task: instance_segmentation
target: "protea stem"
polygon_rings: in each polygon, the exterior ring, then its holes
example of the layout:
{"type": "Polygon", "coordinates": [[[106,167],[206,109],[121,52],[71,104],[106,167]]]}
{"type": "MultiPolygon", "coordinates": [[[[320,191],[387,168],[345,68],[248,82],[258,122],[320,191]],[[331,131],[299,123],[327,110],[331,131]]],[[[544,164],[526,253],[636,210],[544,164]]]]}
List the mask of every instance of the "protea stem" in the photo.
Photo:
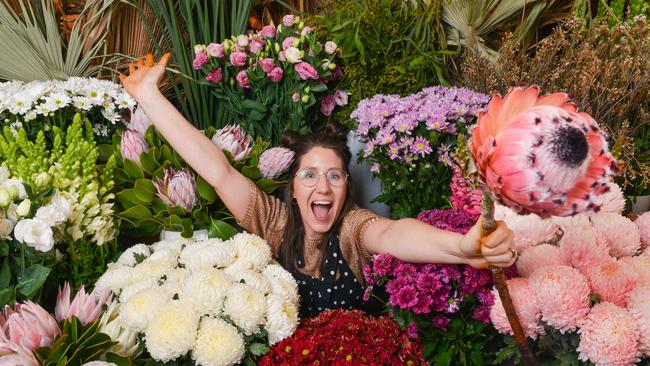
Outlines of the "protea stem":
{"type": "MultiPolygon", "coordinates": [[[[535,359],[528,345],[527,339],[524,333],[516,313],[507,285],[505,275],[503,268],[495,267],[491,267],[492,277],[511,327],[513,331],[517,346],[522,356],[525,365],[530,366],[536,365],[535,359]]],[[[482,236],[488,235],[496,229],[496,222],[494,218],[494,196],[484,185],[483,189],[482,206],[482,236]]]]}

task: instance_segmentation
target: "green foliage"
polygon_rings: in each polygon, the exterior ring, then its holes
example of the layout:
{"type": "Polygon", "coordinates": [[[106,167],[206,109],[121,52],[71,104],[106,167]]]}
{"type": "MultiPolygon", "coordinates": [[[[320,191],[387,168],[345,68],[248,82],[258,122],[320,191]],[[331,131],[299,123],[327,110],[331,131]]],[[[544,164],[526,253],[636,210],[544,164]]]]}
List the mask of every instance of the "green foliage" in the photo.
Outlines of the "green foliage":
{"type": "MultiPolygon", "coordinates": [[[[162,45],[158,52],[173,51],[171,63],[181,77],[177,78],[175,74],[169,73],[172,82],[176,100],[184,116],[201,130],[209,126],[221,127],[229,122],[225,120],[225,111],[222,103],[218,103],[212,95],[208,86],[199,84],[195,81],[202,78],[192,65],[194,57],[193,45],[206,43],[227,38],[234,34],[241,34],[245,32],[248,22],[248,17],[252,2],[251,0],[240,0],[236,1],[222,0],[207,1],[195,0],[174,1],[170,0],[147,0],[153,11],[157,26],[161,28],[163,39],[157,45],[162,45]]],[[[146,21],[146,16],[141,14],[152,39],[157,39],[153,30],[154,25],[146,21]]]]}
{"type": "MultiPolygon", "coordinates": [[[[587,361],[580,361],[576,350],[579,344],[579,336],[576,331],[563,333],[551,326],[544,325],[545,330],[545,334],[538,336],[538,339],[534,341],[529,338],[529,346],[535,358],[540,365],[557,366],[587,366],[594,364],[587,361]]],[[[520,364],[522,359],[515,342],[514,337],[506,335],[505,340],[506,345],[499,353],[499,361],[511,360],[516,364],[520,364]]]]}
{"type": "Polygon", "coordinates": [[[43,253],[36,250],[14,240],[0,241],[0,306],[10,305],[17,301],[23,301],[28,300],[39,301],[42,296],[43,288],[56,262],[54,251],[43,253]]]}
{"type": "Polygon", "coordinates": [[[324,34],[332,38],[342,48],[344,63],[343,69],[345,77],[339,88],[350,92],[350,104],[336,115],[342,123],[354,125],[349,116],[360,100],[379,94],[394,94],[407,95],[420,90],[426,86],[442,84],[447,85],[447,72],[444,66],[445,56],[452,54],[445,50],[443,39],[444,33],[440,21],[441,1],[432,1],[430,6],[405,7],[402,0],[332,0],[327,14],[312,19],[324,34]]]}

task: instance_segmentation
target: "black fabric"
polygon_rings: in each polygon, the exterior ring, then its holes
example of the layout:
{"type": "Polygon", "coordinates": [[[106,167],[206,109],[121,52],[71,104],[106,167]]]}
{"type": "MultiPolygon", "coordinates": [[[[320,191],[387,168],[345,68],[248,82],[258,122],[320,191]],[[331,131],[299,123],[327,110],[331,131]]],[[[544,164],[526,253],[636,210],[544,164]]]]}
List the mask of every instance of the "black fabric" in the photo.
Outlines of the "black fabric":
{"type": "MultiPolygon", "coordinates": [[[[311,277],[298,271],[291,273],[297,281],[300,298],[300,317],[304,318],[316,316],[323,310],[336,308],[353,309],[363,308],[363,287],[356,278],[341,253],[338,235],[332,235],[326,247],[324,270],[320,278],[311,277]]],[[[304,256],[298,260],[298,267],[304,267],[304,256]]]]}

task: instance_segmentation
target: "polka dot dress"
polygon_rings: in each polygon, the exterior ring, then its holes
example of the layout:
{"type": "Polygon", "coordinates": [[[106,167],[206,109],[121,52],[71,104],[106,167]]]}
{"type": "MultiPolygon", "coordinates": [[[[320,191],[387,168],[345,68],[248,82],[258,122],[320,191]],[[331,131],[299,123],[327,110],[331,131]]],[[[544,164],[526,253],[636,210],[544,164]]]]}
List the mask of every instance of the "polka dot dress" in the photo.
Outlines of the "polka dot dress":
{"type": "MultiPolygon", "coordinates": [[[[360,308],[363,302],[362,298],[364,291],[362,286],[356,278],[341,253],[337,236],[332,235],[327,247],[324,270],[320,278],[311,277],[298,271],[291,273],[297,279],[300,298],[300,318],[314,317],[323,310],[333,308],[342,308],[347,309],[360,308]],[[339,278],[335,279],[338,272],[339,278]]],[[[299,258],[298,268],[304,267],[304,258],[299,258]]]]}

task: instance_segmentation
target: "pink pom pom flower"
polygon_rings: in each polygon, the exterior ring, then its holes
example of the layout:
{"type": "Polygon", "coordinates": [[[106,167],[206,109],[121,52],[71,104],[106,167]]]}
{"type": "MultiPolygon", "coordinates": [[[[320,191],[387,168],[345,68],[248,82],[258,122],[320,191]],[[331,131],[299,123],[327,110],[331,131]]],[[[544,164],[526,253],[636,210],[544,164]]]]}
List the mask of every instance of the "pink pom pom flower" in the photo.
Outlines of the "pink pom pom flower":
{"type": "Polygon", "coordinates": [[[626,306],[628,296],[630,292],[635,286],[638,278],[633,269],[621,262],[613,258],[609,258],[587,269],[587,277],[590,283],[593,292],[599,296],[601,301],[608,301],[620,306],[626,306]]]}
{"type": "Polygon", "coordinates": [[[628,303],[627,307],[630,314],[635,321],[640,331],[639,346],[639,351],[646,356],[650,356],[650,286],[646,285],[644,286],[637,286],[629,295],[628,303]]]}
{"type": "Polygon", "coordinates": [[[527,249],[521,253],[517,260],[517,270],[522,277],[527,277],[537,269],[550,265],[562,265],[566,264],[562,258],[560,248],[550,244],[542,244],[527,249]]]}
{"type": "MultiPolygon", "coordinates": [[[[513,303],[515,310],[526,336],[536,340],[538,335],[544,334],[544,327],[538,323],[541,317],[541,312],[537,304],[537,297],[536,292],[529,286],[527,278],[514,278],[506,281],[513,303]]],[[[495,288],[493,291],[494,299],[494,304],[490,311],[490,319],[495,328],[501,333],[514,334],[508,320],[500,298],[495,288]]]]}
{"type": "Polygon", "coordinates": [[[602,239],[597,236],[592,226],[588,224],[583,225],[576,225],[566,229],[560,241],[560,250],[563,261],[568,265],[578,269],[585,275],[588,269],[596,265],[602,261],[610,258],[609,253],[609,249],[602,239]]]}
{"type": "Polygon", "coordinates": [[[637,227],[639,231],[642,244],[644,248],[650,247],[650,210],[638,216],[634,222],[637,227]]]}
{"type": "Polygon", "coordinates": [[[595,214],[590,217],[593,226],[596,232],[596,235],[604,239],[609,248],[610,255],[619,258],[633,255],[639,251],[641,247],[640,236],[639,232],[635,224],[629,219],[619,214],[609,213],[595,214]]]}

